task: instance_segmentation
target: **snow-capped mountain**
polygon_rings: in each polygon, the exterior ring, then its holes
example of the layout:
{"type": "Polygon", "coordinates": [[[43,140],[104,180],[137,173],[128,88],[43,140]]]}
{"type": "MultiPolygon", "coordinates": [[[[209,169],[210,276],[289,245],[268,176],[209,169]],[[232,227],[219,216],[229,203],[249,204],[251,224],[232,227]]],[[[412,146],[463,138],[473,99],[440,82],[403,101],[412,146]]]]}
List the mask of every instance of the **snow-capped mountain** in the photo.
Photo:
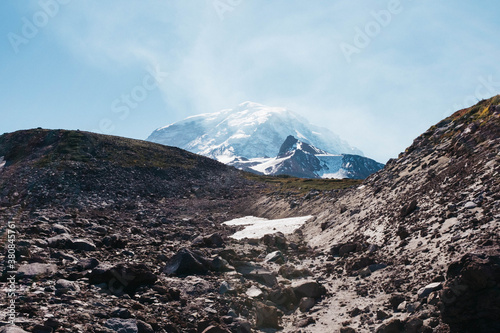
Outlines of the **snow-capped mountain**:
{"type": "Polygon", "coordinates": [[[229,164],[244,170],[269,175],[288,175],[307,178],[344,178],[363,179],[383,168],[384,165],[373,160],[362,156],[349,154],[331,154],[310,144],[300,141],[292,136],[288,136],[283,143],[277,156],[273,158],[236,159],[229,164]]]}
{"type": "Polygon", "coordinates": [[[194,116],[156,130],[146,140],[166,145],[174,146],[227,163],[243,158],[247,159],[277,156],[281,146],[287,136],[292,135],[300,139],[302,143],[307,143],[325,150],[334,154],[349,154],[364,155],[361,151],[352,147],[328,129],[313,125],[297,114],[285,108],[279,107],[271,107],[251,102],[245,102],[232,109],[226,109],[219,112],[194,116]]]}

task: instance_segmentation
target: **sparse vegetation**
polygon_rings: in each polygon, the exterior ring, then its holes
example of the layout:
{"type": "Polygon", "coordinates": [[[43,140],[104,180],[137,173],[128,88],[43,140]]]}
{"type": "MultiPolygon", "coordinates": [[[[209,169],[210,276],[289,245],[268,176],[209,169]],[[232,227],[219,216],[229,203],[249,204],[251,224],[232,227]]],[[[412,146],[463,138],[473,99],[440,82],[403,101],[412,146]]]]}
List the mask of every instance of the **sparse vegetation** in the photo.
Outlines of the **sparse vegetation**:
{"type": "Polygon", "coordinates": [[[261,182],[274,186],[274,191],[285,192],[294,192],[305,193],[312,190],[327,191],[344,189],[362,184],[362,180],[350,179],[313,179],[299,178],[287,176],[286,177],[280,176],[264,176],[247,173],[246,178],[250,180],[261,182]]]}

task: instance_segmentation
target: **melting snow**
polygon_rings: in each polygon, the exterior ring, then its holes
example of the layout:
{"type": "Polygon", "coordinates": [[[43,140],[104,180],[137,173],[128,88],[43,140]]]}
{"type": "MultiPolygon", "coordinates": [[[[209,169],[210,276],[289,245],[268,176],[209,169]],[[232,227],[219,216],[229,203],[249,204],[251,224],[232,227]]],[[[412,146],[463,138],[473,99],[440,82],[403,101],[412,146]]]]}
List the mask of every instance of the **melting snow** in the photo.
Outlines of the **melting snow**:
{"type": "Polygon", "coordinates": [[[260,238],[267,234],[271,234],[281,232],[286,235],[292,233],[301,226],[308,220],[314,216],[306,216],[272,220],[251,216],[248,216],[224,222],[225,225],[240,226],[247,226],[242,230],[237,232],[230,237],[237,239],[251,238],[256,239],[260,238]]]}

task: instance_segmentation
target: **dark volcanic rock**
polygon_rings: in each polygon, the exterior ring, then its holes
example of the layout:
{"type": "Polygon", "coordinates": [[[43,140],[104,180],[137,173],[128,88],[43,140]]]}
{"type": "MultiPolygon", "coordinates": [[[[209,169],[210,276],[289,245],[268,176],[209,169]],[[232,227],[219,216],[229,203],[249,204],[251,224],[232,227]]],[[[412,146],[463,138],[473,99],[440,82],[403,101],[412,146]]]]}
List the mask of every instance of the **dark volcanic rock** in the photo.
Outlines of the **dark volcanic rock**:
{"type": "Polygon", "coordinates": [[[156,282],[157,278],[145,264],[119,264],[115,266],[101,264],[93,269],[89,276],[89,282],[92,284],[97,284],[106,283],[109,289],[114,293],[120,294],[119,293],[123,292],[131,294],[140,286],[145,285],[151,285],[156,282]]]}
{"type": "Polygon", "coordinates": [[[259,328],[273,328],[278,329],[280,328],[279,321],[278,310],[274,307],[268,306],[260,302],[256,302],[255,306],[256,322],[256,326],[259,328]]]}
{"type": "Polygon", "coordinates": [[[441,310],[443,321],[449,324],[452,330],[465,331],[500,332],[500,249],[488,254],[466,254],[460,261],[452,263],[448,268],[446,284],[440,295],[442,303],[441,310]]]}
{"type": "Polygon", "coordinates": [[[400,322],[402,321],[398,319],[393,319],[388,322],[384,324],[377,328],[376,333],[399,333],[404,332],[404,323],[400,322]]]}
{"type": "Polygon", "coordinates": [[[315,281],[300,281],[292,284],[292,287],[294,291],[298,298],[307,297],[314,298],[318,298],[326,294],[326,290],[324,286],[323,286],[319,283],[315,281]]]}
{"type": "Polygon", "coordinates": [[[200,254],[185,248],[182,249],[171,258],[163,270],[164,273],[168,275],[172,274],[177,276],[200,275],[206,274],[210,270],[211,266],[210,261],[204,257],[200,254]]]}

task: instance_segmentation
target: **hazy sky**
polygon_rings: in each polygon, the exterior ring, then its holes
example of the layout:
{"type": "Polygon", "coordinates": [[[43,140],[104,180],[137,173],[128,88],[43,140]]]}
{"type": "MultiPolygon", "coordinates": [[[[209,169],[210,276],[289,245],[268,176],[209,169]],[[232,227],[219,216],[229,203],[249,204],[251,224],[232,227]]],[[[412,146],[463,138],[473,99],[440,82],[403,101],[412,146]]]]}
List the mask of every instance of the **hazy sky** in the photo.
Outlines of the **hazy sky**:
{"type": "Polygon", "coordinates": [[[0,2],[0,133],[35,127],[77,129],[144,139],[155,129],[191,115],[231,108],[247,100],[269,105],[288,107],[317,124],[329,128],[370,157],[382,162],[404,150],[416,136],[455,110],[500,93],[500,2],[496,0],[386,0],[382,1],[366,0],[140,0],[116,0],[102,1],[52,0],[30,1],[5,0],[0,2]]]}

